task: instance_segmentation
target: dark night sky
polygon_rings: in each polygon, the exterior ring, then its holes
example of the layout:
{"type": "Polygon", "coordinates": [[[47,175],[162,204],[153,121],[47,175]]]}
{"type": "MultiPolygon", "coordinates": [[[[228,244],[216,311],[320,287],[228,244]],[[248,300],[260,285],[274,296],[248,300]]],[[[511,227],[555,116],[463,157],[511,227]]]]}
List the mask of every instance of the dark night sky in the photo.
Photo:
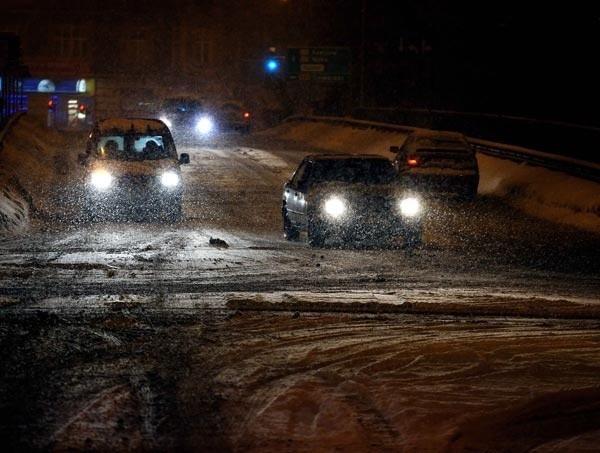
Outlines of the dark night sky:
{"type": "MultiPolygon", "coordinates": [[[[175,5],[197,5],[218,13],[220,18],[247,17],[250,10],[257,18],[256,26],[287,11],[285,27],[280,28],[282,40],[289,46],[349,46],[357,51],[362,43],[361,17],[365,22],[366,67],[373,103],[397,105],[407,101],[422,107],[450,108],[512,114],[541,115],[554,119],[589,120],[600,125],[598,80],[600,76],[596,61],[600,52],[600,3],[579,0],[555,3],[532,0],[506,0],[499,2],[448,0],[176,0],[170,2],[154,0],[79,0],[57,0],[52,4],[84,10],[91,5],[105,9],[106,15],[121,9],[139,9],[149,14],[160,14],[161,8],[173,9],[175,5]],[[399,47],[412,43],[424,43],[432,48],[429,56],[415,56],[400,52],[399,47]],[[361,4],[367,7],[362,17],[361,4]]],[[[9,5],[48,5],[34,0],[4,0],[9,5]]],[[[239,22],[239,28],[253,25],[239,22]]]]}
{"type": "Polygon", "coordinates": [[[504,113],[544,115],[562,119],[598,118],[596,111],[600,99],[597,86],[600,74],[595,61],[600,52],[600,7],[579,2],[561,3],[555,6],[548,3],[509,0],[502,2],[468,2],[424,0],[420,2],[367,2],[367,36],[370,41],[394,43],[402,36],[424,38],[431,43],[434,82],[430,100],[463,105],[444,105],[458,108],[497,111],[504,113]]]}

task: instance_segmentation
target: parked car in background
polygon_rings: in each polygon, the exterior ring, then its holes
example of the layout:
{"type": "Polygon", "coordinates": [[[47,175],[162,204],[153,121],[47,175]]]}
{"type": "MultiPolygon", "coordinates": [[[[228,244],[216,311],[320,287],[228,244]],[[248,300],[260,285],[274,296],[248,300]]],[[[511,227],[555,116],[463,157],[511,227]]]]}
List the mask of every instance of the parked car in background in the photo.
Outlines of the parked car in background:
{"type": "Polygon", "coordinates": [[[84,189],[84,209],[91,220],[144,218],[152,220],[161,219],[172,221],[180,221],[182,214],[182,203],[183,183],[180,165],[189,163],[189,155],[183,152],[179,157],[169,128],[161,120],[138,118],[111,118],[96,122],[88,138],[85,153],[78,154],[80,163],[85,166],[83,185],[84,189]]]}
{"type": "Polygon", "coordinates": [[[230,101],[220,105],[215,114],[217,127],[218,131],[223,133],[234,131],[244,133],[249,133],[251,129],[251,121],[252,119],[250,111],[241,104],[236,102],[230,101]]]}
{"type": "Polygon", "coordinates": [[[310,246],[323,246],[332,241],[336,243],[361,242],[401,239],[406,246],[413,247],[420,245],[422,236],[422,215],[423,208],[418,196],[403,187],[389,159],[375,155],[335,155],[320,154],[305,157],[283,189],[282,210],[284,238],[296,241],[305,230],[310,246]]]}
{"type": "Polygon", "coordinates": [[[394,167],[403,181],[423,193],[436,197],[449,197],[470,200],[475,199],[479,182],[479,169],[475,151],[462,133],[450,131],[418,129],[408,135],[401,147],[395,146],[390,147],[390,151],[395,154],[394,167]]]}
{"type": "Polygon", "coordinates": [[[176,140],[192,141],[201,138],[209,136],[215,131],[215,120],[214,116],[201,100],[188,97],[175,97],[165,99],[161,104],[159,111],[159,117],[170,129],[176,140]]]}

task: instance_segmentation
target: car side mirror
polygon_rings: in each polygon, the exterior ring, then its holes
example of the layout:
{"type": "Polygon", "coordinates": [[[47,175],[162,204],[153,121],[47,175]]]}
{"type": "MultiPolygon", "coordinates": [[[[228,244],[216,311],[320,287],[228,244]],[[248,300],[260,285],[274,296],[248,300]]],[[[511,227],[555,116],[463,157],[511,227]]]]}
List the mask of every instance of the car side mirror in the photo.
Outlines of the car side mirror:
{"type": "Polygon", "coordinates": [[[182,153],[179,158],[179,163],[182,164],[189,164],[190,160],[189,154],[187,153],[182,153]]]}
{"type": "Polygon", "coordinates": [[[395,154],[398,154],[400,151],[400,147],[398,146],[390,146],[389,151],[395,154]]]}

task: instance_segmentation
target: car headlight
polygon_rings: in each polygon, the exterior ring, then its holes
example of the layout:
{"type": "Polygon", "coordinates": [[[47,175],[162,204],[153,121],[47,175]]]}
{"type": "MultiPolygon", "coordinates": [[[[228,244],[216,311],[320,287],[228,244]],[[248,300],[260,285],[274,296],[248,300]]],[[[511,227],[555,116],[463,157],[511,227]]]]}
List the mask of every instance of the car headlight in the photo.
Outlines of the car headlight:
{"type": "Polygon", "coordinates": [[[206,135],[204,134],[208,134],[213,131],[214,125],[213,121],[210,117],[204,116],[198,120],[196,127],[197,131],[201,134],[206,135]]]}
{"type": "Polygon", "coordinates": [[[176,172],[172,171],[165,171],[161,176],[161,181],[162,185],[169,188],[176,187],[180,182],[180,177],[176,172]]]}
{"type": "Polygon", "coordinates": [[[407,217],[414,217],[418,215],[421,211],[421,203],[417,198],[413,197],[407,197],[400,200],[399,205],[400,210],[401,214],[407,217]]]}
{"type": "Polygon", "coordinates": [[[113,179],[112,175],[106,170],[102,169],[97,169],[99,170],[95,170],[91,173],[90,182],[93,187],[99,190],[106,190],[112,185],[113,179]]]}
{"type": "Polygon", "coordinates": [[[169,128],[173,127],[172,126],[172,123],[168,118],[164,117],[160,117],[160,120],[169,128]]]}
{"type": "Polygon", "coordinates": [[[324,207],[325,212],[330,216],[334,218],[338,218],[342,216],[346,212],[347,208],[346,204],[343,200],[338,197],[331,197],[325,202],[324,207]]]}

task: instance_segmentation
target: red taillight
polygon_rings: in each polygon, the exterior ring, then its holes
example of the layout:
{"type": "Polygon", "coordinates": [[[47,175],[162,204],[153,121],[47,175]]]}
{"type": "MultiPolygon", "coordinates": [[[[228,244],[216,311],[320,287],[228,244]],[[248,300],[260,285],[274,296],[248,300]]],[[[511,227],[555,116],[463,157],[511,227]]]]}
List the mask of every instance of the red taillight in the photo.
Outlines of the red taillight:
{"type": "Polygon", "coordinates": [[[407,159],[407,164],[410,166],[417,166],[418,164],[418,160],[416,158],[412,157],[407,159]]]}
{"type": "Polygon", "coordinates": [[[243,116],[245,120],[246,119],[249,119],[250,117],[250,113],[248,112],[244,112],[243,116]]]}

